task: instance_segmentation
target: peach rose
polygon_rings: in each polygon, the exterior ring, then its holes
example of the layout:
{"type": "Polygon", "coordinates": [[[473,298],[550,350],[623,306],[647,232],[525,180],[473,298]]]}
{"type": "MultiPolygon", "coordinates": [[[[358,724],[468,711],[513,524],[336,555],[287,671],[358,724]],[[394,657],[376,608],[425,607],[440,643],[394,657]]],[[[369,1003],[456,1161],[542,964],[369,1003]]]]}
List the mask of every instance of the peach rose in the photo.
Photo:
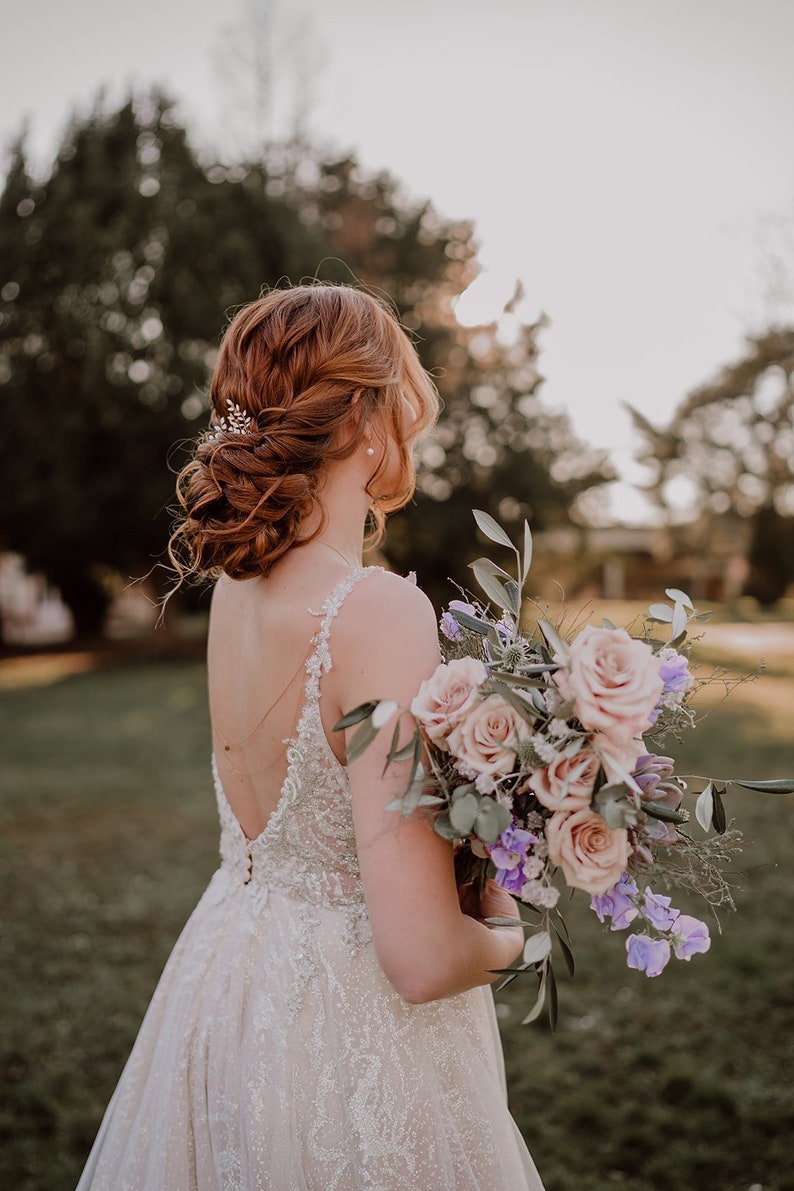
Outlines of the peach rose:
{"type": "Polygon", "coordinates": [[[659,671],[660,662],[647,643],[631,638],[625,629],[607,629],[587,625],[569,647],[567,660],[554,677],[563,697],[573,700],[575,714],[586,729],[623,739],[637,736],[649,727],[649,717],[660,700],[664,687],[659,671]]]}
{"type": "Polygon", "coordinates": [[[411,704],[411,712],[421,723],[428,737],[441,746],[451,731],[469,711],[477,699],[480,685],[488,678],[484,663],[469,657],[439,664],[433,674],[422,683],[411,704]]]}
{"type": "Polygon", "coordinates": [[[552,810],[571,811],[590,807],[593,789],[600,765],[600,758],[592,751],[584,749],[573,757],[566,757],[561,754],[548,766],[530,771],[527,785],[542,804],[552,810]]]}
{"type": "Polygon", "coordinates": [[[562,868],[567,884],[591,894],[603,894],[613,886],[625,870],[631,850],[626,829],[609,827],[601,816],[594,812],[585,809],[571,812],[557,811],[546,824],[546,837],[551,861],[562,868]]]}
{"type": "Polygon", "coordinates": [[[462,766],[474,772],[493,776],[509,773],[514,767],[520,740],[529,734],[529,727],[518,712],[500,696],[493,695],[477,703],[467,711],[466,715],[449,735],[448,746],[462,766]]]}

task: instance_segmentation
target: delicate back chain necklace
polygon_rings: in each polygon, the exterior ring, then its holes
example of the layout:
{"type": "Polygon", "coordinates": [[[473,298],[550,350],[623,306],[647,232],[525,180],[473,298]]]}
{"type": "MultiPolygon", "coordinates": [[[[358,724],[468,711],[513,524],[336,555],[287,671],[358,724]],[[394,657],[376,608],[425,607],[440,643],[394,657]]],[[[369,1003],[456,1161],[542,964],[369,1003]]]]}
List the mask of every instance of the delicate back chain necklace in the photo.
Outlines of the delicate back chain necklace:
{"type": "Polygon", "coordinates": [[[229,741],[215,723],[214,727],[223,744],[225,753],[244,746],[260,728],[268,716],[285,695],[294,682],[301,670],[305,665],[308,654],[301,659],[297,668],[285,686],[267,708],[259,720],[247,735],[238,741],[229,741]]]}
{"type": "Polygon", "coordinates": [[[312,540],[322,546],[330,550],[351,568],[355,569],[361,565],[359,563],[353,562],[342,554],[342,553],[329,543],[320,538],[316,538],[312,540]]]}
{"type": "MultiPolygon", "coordinates": [[[[230,741],[223,733],[213,720],[213,726],[214,730],[222,742],[224,753],[228,754],[234,749],[242,748],[256,733],[293,684],[301,670],[305,667],[314,645],[314,636],[309,650],[301,660],[297,668],[287,683],[267,708],[263,714],[248,734],[238,741],[230,741]]],[[[283,747],[279,751],[264,767],[256,770],[240,770],[234,767],[227,756],[224,761],[235,774],[248,777],[263,772],[271,767],[283,755],[289,738],[282,742],[283,747]]],[[[314,539],[319,545],[324,546],[335,554],[347,565],[353,569],[357,568],[358,564],[353,563],[338,551],[335,547],[320,539],[314,539]]]]}

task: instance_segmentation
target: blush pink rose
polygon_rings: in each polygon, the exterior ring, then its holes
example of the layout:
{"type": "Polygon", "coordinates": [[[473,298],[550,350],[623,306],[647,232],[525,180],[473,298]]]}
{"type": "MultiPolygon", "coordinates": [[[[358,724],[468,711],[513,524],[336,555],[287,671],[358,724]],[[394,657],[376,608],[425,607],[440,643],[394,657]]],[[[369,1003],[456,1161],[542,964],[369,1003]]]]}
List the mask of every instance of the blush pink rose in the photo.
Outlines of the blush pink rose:
{"type": "Polygon", "coordinates": [[[594,812],[586,809],[572,812],[557,811],[546,824],[546,836],[551,862],[562,868],[567,885],[594,895],[603,894],[615,884],[626,869],[631,849],[626,829],[609,827],[601,816],[594,812]]]}
{"type": "Polygon", "coordinates": [[[600,765],[600,758],[591,750],[582,750],[576,756],[567,758],[561,754],[548,766],[531,771],[528,777],[528,786],[543,805],[552,810],[571,811],[590,807],[593,789],[600,765]]]}
{"type": "Polygon", "coordinates": [[[448,746],[462,767],[477,774],[481,773],[492,777],[510,773],[515,764],[520,740],[528,735],[529,729],[522,717],[501,696],[495,695],[474,704],[449,735],[448,746]]]}
{"type": "Polygon", "coordinates": [[[555,676],[555,681],[564,697],[573,701],[575,713],[585,728],[616,738],[624,739],[638,736],[650,726],[650,717],[663,694],[664,684],[659,672],[660,662],[647,643],[631,638],[625,629],[606,629],[587,625],[569,647],[567,660],[555,676]]]}
{"type": "Polygon", "coordinates": [[[476,702],[480,686],[488,678],[484,664],[476,659],[467,657],[439,664],[433,674],[422,683],[411,704],[411,713],[420,721],[428,738],[443,747],[445,739],[476,702]]]}

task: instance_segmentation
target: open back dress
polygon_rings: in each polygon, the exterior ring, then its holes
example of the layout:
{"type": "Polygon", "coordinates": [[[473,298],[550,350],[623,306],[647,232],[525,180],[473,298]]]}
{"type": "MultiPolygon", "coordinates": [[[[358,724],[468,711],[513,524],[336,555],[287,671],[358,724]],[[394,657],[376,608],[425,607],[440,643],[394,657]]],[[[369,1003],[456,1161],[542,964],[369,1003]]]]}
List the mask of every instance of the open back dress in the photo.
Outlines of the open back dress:
{"type": "Polygon", "coordinates": [[[287,771],[279,801],[263,831],[253,840],[246,837],[228,802],[212,759],[221,830],[221,863],[173,949],[103,1121],[77,1191],[523,1191],[542,1191],[541,1180],[507,1107],[502,1053],[490,987],[481,987],[428,1004],[409,1004],[391,986],[376,959],[359,875],[347,774],[331,750],[320,715],[321,678],[331,667],[330,635],[333,621],[349,592],[372,568],[360,568],[347,575],[324,602],[307,662],[302,710],[287,752],[287,771]]]}

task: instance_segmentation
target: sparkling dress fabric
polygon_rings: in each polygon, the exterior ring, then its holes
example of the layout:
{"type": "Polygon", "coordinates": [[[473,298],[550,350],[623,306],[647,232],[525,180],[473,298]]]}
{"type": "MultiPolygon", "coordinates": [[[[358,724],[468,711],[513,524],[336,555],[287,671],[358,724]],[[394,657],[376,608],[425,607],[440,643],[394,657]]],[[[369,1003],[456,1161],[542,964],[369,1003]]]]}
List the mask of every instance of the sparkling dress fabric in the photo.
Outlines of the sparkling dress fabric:
{"type": "Polygon", "coordinates": [[[170,956],[79,1183],[78,1191],[499,1191],[542,1191],[541,1180],[507,1107],[502,1054],[490,988],[479,988],[420,1006],[405,1002],[389,983],[376,960],[360,881],[346,771],[331,752],[319,713],[320,679],[331,667],[329,637],[333,620],[348,592],[371,568],[354,570],[326,600],[308,661],[303,709],[287,754],[288,768],[279,803],[259,837],[248,841],[230,808],[213,765],[221,829],[221,863],[170,956]]]}

